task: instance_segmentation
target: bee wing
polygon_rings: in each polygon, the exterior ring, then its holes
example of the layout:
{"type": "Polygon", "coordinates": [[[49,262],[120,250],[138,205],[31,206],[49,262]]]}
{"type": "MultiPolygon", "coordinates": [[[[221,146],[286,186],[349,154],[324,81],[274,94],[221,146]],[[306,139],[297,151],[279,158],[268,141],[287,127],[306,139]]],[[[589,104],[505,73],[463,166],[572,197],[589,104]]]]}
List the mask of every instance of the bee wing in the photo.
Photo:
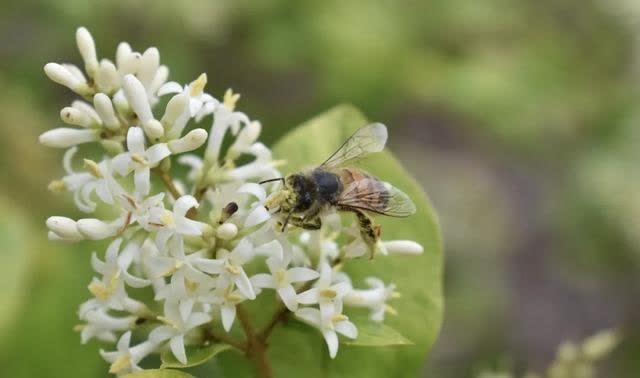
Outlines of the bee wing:
{"type": "Polygon", "coordinates": [[[416,208],[413,202],[405,193],[386,182],[380,181],[372,177],[368,176],[348,185],[341,194],[338,200],[338,206],[363,210],[394,217],[406,217],[416,213],[416,208]]]}
{"type": "Polygon", "coordinates": [[[386,126],[380,123],[374,123],[365,126],[356,131],[353,135],[344,142],[341,147],[328,158],[321,166],[324,168],[333,168],[348,164],[371,153],[382,151],[387,141],[387,131],[386,126]]]}

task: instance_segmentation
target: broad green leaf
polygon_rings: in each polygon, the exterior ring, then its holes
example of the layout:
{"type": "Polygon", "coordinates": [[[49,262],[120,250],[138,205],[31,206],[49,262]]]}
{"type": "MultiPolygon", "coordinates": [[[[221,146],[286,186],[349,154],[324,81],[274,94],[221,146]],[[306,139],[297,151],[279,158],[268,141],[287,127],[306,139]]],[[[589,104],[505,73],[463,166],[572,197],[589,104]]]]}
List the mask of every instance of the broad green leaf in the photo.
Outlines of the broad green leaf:
{"type": "MultiPolygon", "coordinates": [[[[442,290],[442,277],[443,261],[440,231],[436,215],[428,199],[421,189],[389,151],[370,156],[363,167],[372,174],[392,183],[410,196],[417,206],[418,212],[409,218],[401,219],[380,216],[375,219],[382,227],[382,239],[413,239],[424,246],[425,252],[419,256],[377,256],[374,260],[360,259],[347,263],[345,269],[353,279],[355,286],[365,287],[364,279],[369,276],[381,277],[385,282],[394,282],[402,296],[391,303],[398,312],[399,316],[388,316],[384,322],[401,334],[409,336],[414,344],[397,347],[363,348],[341,344],[336,360],[330,360],[324,340],[317,331],[293,321],[277,327],[269,340],[268,353],[275,377],[299,377],[303,366],[306,378],[335,377],[417,377],[440,330],[443,309],[442,290]]],[[[289,163],[281,169],[284,174],[292,173],[304,168],[318,165],[340,146],[342,142],[356,130],[368,122],[363,115],[351,106],[343,105],[332,109],[305,123],[284,136],[274,149],[275,159],[284,159],[289,163]]],[[[230,353],[219,356],[220,365],[228,377],[252,377],[255,373],[252,364],[240,355],[230,353]]],[[[262,303],[259,308],[249,302],[248,307],[255,323],[264,325],[272,311],[262,303]]],[[[389,129],[389,139],[394,140],[393,128],[389,129]]]]}
{"type": "Polygon", "coordinates": [[[355,340],[345,339],[341,340],[342,344],[354,346],[362,346],[381,347],[386,346],[409,345],[413,344],[410,340],[405,337],[396,330],[388,325],[371,321],[365,318],[359,318],[357,319],[351,319],[356,325],[358,329],[358,336],[355,340]]]}
{"type": "Polygon", "coordinates": [[[193,376],[187,373],[180,371],[176,370],[164,369],[152,369],[148,370],[145,370],[123,376],[123,378],[193,378],[193,376]]]}
{"type": "Polygon", "coordinates": [[[187,364],[183,364],[178,361],[170,350],[164,351],[161,356],[162,363],[161,368],[184,368],[196,366],[205,363],[218,354],[232,348],[229,344],[215,343],[207,346],[186,346],[187,364]]]}

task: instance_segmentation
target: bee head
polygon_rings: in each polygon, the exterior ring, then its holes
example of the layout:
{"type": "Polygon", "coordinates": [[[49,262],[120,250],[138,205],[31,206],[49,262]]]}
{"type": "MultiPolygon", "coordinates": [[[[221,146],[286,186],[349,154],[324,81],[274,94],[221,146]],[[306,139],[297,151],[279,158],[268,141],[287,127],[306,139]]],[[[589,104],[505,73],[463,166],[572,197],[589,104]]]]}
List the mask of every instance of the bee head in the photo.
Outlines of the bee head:
{"type": "Polygon", "coordinates": [[[316,184],[312,178],[302,174],[292,174],[285,178],[285,187],[292,192],[292,204],[296,211],[304,211],[311,207],[316,196],[316,184]]]}

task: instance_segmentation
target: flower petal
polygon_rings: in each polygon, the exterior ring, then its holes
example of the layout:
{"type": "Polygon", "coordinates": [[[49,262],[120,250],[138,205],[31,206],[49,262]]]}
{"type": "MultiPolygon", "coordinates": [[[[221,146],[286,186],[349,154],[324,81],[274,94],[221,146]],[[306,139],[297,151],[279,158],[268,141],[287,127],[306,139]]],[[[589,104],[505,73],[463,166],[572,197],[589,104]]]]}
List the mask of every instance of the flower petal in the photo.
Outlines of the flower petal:
{"type": "Polygon", "coordinates": [[[351,322],[347,320],[342,321],[338,322],[335,325],[335,331],[349,338],[353,339],[357,338],[358,332],[356,326],[351,322]]]}
{"type": "Polygon", "coordinates": [[[150,169],[147,165],[146,167],[136,168],[134,175],[134,182],[136,190],[141,194],[145,195],[149,194],[150,188],[150,169]]]}
{"type": "Polygon", "coordinates": [[[322,333],[327,345],[329,350],[329,354],[332,359],[336,357],[338,349],[339,343],[337,335],[335,331],[331,330],[324,330],[322,333]]]}
{"type": "Polygon", "coordinates": [[[185,350],[184,341],[184,335],[178,335],[171,338],[170,343],[170,348],[173,354],[176,358],[179,361],[183,364],[187,364],[187,359],[185,350]]]}
{"type": "Polygon", "coordinates": [[[256,295],[251,282],[245,272],[241,267],[240,269],[240,273],[236,275],[234,281],[240,292],[247,298],[252,300],[256,298],[256,295]]]}
{"type": "Polygon", "coordinates": [[[317,288],[312,288],[308,290],[297,295],[297,301],[302,304],[313,304],[318,303],[319,297],[319,289],[317,288]]]}
{"type": "Polygon", "coordinates": [[[287,285],[278,289],[277,290],[279,295],[285,305],[290,311],[294,312],[298,309],[298,305],[296,293],[295,289],[291,285],[287,285]]]}
{"type": "Polygon", "coordinates": [[[145,143],[143,130],[139,127],[132,127],[128,129],[127,138],[127,148],[129,152],[134,153],[140,154],[144,154],[145,150],[145,143]]]}
{"type": "Polygon", "coordinates": [[[309,281],[315,279],[319,277],[319,273],[314,270],[307,268],[298,267],[294,267],[287,271],[287,275],[289,282],[302,282],[309,281]]]}
{"type": "Polygon", "coordinates": [[[170,155],[171,155],[171,151],[166,143],[158,143],[148,148],[145,153],[148,161],[149,165],[154,166],[162,160],[170,155]]]}
{"type": "Polygon", "coordinates": [[[236,314],[236,310],[235,306],[226,304],[222,306],[221,307],[221,315],[223,326],[224,330],[228,332],[229,332],[233,324],[236,314]]]}

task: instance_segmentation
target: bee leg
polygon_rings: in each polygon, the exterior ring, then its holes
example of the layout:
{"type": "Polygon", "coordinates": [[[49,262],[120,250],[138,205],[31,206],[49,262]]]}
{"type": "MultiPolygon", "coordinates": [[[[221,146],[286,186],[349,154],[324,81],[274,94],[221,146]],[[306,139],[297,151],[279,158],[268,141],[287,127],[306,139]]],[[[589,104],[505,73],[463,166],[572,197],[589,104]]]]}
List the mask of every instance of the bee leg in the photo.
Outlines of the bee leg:
{"type": "Polygon", "coordinates": [[[322,223],[320,217],[315,217],[311,219],[305,218],[299,218],[295,217],[290,220],[290,223],[298,227],[302,228],[306,230],[317,230],[321,228],[322,227],[322,223]]]}
{"type": "Polygon", "coordinates": [[[373,259],[376,248],[376,245],[380,238],[381,232],[381,228],[379,225],[375,225],[372,220],[367,214],[362,211],[356,209],[350,208],[341,208],[340,210],[353,212],[356,216],[359,224],[361,236],[367,245],[370,251],[370,259],[373,259]]]}

